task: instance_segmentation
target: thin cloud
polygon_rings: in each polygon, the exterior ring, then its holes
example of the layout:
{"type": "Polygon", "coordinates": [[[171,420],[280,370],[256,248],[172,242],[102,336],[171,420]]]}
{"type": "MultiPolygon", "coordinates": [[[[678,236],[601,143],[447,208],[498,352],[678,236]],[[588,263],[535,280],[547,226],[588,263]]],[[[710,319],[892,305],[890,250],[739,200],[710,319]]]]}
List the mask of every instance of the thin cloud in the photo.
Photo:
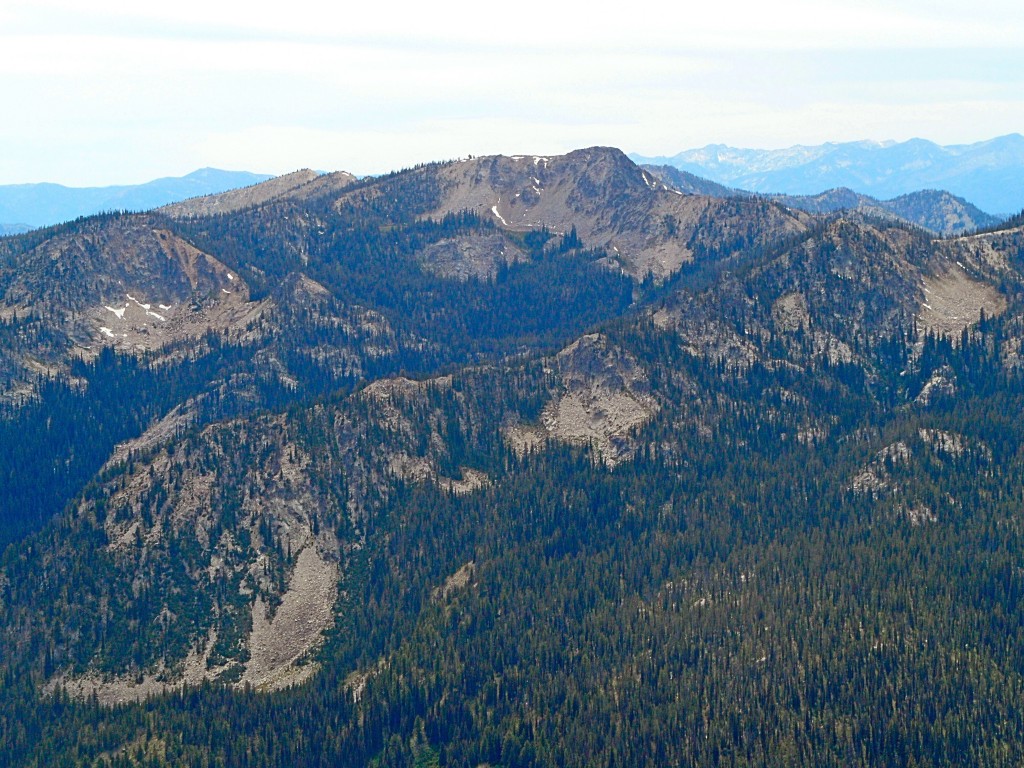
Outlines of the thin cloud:
{"type": "Polygon", "coordinates": [[[485,152],[562,151],[582,145],[607,144],[648,154],[666,154],[712,142],[772,147],[852,138],[901,139],[916,135],[947,143],[967,142],[1017,130],[1024,122],[1023,11],[1001,0],[968,7],[955,3],[822,2],[665,4],[597,5],[582,13],[564,5],[528,0],[511,7],[465,2],[437,4],[378,2],[343,8],[302,0],[247,3],[242,13],[235,4],[190,0],[156,5],[124,0],[97,0],[87,5],[66,0],[6,3],[0,11],[0,81],[8,106],[0,130],[0,182],[44,180],[91,184],[136,181],[214,164],[278,173],[304,166],[372,173],[415,162],[485,152]]]}

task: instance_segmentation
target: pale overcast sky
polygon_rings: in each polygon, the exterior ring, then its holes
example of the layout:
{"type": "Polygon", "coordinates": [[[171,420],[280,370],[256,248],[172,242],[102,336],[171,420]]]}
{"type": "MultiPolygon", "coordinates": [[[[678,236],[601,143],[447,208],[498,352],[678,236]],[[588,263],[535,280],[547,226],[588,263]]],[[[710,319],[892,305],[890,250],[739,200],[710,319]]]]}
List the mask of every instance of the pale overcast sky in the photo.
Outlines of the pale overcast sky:
{"type": "Polygon", "coordinates": [[[134,183],[209,166],[279,174],[303,167],[371,174],[434,160],[494,153],[558,153],[599,143],[654,156],[712,143],[764,148],[849,140],[926,138],[943,144],[968,143],[1024,130],[1024,7],[1018,0],[914,0],[651,2],[568,4],[550,0],[509,3],[379,1],[343,4],[297,0],[173,0],[156,4],[141,0],[0,0],[0,183],[53,181],[76,186],[134,183]]]}

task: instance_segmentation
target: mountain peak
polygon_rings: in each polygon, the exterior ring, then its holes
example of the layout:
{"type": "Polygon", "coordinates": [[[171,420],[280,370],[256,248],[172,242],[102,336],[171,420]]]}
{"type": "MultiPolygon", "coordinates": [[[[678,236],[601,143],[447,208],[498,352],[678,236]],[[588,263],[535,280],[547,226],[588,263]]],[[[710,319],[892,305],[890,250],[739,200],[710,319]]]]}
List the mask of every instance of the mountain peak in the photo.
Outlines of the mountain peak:
{"type": "Polygon", "coordinates": [[[567,161],[581,160],[585,162],[594,162],[603,160],[631,166],[635,165],[621,149],[608,146],[597,145],[589,147],[574,150],[562,156],[567,161]]]}
{"type": "MultiPolygon", "coordinates": [[[[438,167],[444,193],[432,216],[472,211],[507,230],[524,231],[544,228],[555,233],[566,233],[574,228],[587,247],[606,250],[608,263],[635,277],[665,278],[695,257],[691,239],[711,208],[724,207],[724,201],[710,202],[681,194],[635,164],[619,149],[596,146],[557,156],[512,155],[482,157],[438,167]]],[[[768,208],[753,219],[787,231],[802,228],[801,218],[762,201],[749,200],[743,206],[768,208]]],[[[731,220],[736,213],[723,214],[731,220]]]]}

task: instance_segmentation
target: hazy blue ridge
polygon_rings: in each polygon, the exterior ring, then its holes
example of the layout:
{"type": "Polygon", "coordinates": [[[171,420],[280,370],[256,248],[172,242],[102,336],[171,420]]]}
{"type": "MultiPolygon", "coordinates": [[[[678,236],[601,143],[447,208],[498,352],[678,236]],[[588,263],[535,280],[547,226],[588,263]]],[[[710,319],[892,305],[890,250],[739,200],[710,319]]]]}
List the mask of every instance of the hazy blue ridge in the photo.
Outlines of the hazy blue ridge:
{"type": "Polygon", "coordinates": [[[31,225],[20,223],[0,223],[0,236],[6,236],[20,234],[33,229],[31,225]]]}
{"type": "Polygon", "coordinates": [[[722,184],[757,192],[802,195],[816,194],[823,190],[844,187],[881,199],[889,199],[924,189],[943,189],[963,198],[984,211],[996,215],[1009,215],[1024,209],[1024,135],[1012,134],[973,144],[941,146],[921,138],[902,142],[854,142],[792,147],[779,150],[763,150],[735,148],[719,144],[684,151],[670,157],[643,157],[635,154],[629,155],[635,162],[656,165],[668,165],[722,184]]]}
{"type": "Polygon", "coordinates": [[[167,177],[136,185],[76,188],[50,183],[0,185],[0,234],[8,234],[34,227],[46,226],[108,210],[147,210],[193,197],[217,193],[262,182],[273,177],[265,174],[204,168],[182,177],[167,177]]]}
{"type": "Polygon", "coordinates": [[[671,188],[682,193],[726,198],[762,196],[786,206],[817,214],[825,214],[845,210],[856,210],[870,215],[896,217],[941,235],[958,235],[994,226],[1005,218],[988,214],[964,199],[942,190],[920,190],[885,200],[859,193],[847,187],[832,188],[812,195],[797,195],[781,193],[760,193],[729,187],[668,165],[643,165],[644,169],[671,188]]]}

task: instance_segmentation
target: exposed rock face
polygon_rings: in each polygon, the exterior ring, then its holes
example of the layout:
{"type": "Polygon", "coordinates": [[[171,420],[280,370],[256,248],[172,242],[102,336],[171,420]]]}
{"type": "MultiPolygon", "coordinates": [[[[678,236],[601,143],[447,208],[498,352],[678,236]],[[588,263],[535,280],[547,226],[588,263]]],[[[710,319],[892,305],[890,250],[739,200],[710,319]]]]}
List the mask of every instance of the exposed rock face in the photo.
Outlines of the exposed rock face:
{"type": "Polygon", "coordinates": [[[791,356],[827,356],[834,363],[852,362],[858,337],[886,335],[906,326],[918,307],[922,277],[927,265],[907,259],[906,254],[921,237],[901,229],[878,226],[858,221],[838,220],[826,223],[802,239],[749,267],[724,276],[705,292],[675,295],[653,314],[657,325],[675,328],[692,354],[712,360],[720,360],[730,367],[746,366],[765,356],[756,349],[771,339],[782,340],[791,356]],[[857,285],[856,300],[850,300],[852,287],[857,285]]]}
{"type": "MultiPolygon", "coordinates": [[[[349,554],[362,545],[360,534],[371,514],[372,499],[386,497],[395,482],[434,482],[452,494],[469,494],[489,484],[485,473],[466,468],[458,480],[443,476],[440,462],[447,448],[442,431],[451,428],[451,418],[431,408],[429,393],[452,393],[450,378],[420,382],[398,378],[376,382],[335,408],[314,407],[302,420],[324,436],[316,445],[324,461],[309,453],[291,425],[282,417],[221,423],[175,441],[179,428],[188,422],[187,407],[168,415],[140,438],[118,447],[106,469],[107,481],[82,500],[75,516],[77,526],[101,530],[122,585],[132,585],[121,597],[105,596],[106,585],[89,584],[86,588],[101,591],[82,598],[100,603],[121,600],[131,604],[143,593],[158,617],[147,630],[156,633],[152,643],[134,659],[106,658],[101,651],[84,672],[62,672],[50,682],[83,697],[95,693],[106,703],[135,700],[178,686],[210,680],[267,690],[302,682],[316,671],[315,655],[325,631],[334,625],[339,582],[349,554]]],[[[131,621],[123,614],[112,621],[131,621]]]]}
{"type": "Polygon", "coordinates": [[[591,445],[604,462],[612,466],[630,456],[635,446],[630,432],[650,420],[659,407],[651,392],[647,375],[634,358],[626,352],[613,346],[604,335],[594,334],[583,337],[559,353],[551,362],[562,385],[542,413],[540,426],[517,425],[506,429],[506,438],[517,451],[523,452],[541,447],[547,438],[591,445]]]}
{"type": "Polygon", "coordinates": [[[983,441],[947,430],[920,428],[917,432],[887,445],[876,452],[870,461],[852,478],[849,487],[855,494],[868,496],[887,503],[882,506],[915,526],[939,521],[938,506],[945,506],[947,510],[959,508],[959,502],[949,494],[937,504],[935,498],[926,492],[922,494],[915,481],[929,474],[921,465],[937,462],[941,465],[951,465],[967,461],[975,468],[989,464],[993,457],[991,448],[983,441]]]}
{"type": "Polygon", "coordinates": [[[467,236],[445,240],[429,245],[418,254],[418,260],[425,269],[441,276],[465,281],[470,278],[490,279],[496,276],[501,266],[524,261],[528,258],[522,250],[516,247],[499,234],[467,236]]]}
{"type": "MultiPolygon", "coordinates": [[[[126,477],[82,502],[77,514],[84,524],[101,526],[118,569],[134,590],[150,593],[161,606],[155,631],[162,633],[164,654],[147,662],[148,673],[62,675],[60,682],[85,694],[94,690],[110,701],[141,698],[160,689],[209,679],[270,689],[302,681],[317,668],[307,657],[320,643],[323,631],[333,626],[342,549],[328,520],[338,512],[310,483],[310,461],[279,419],[250,426],[217,425],[193,437],[192,446],[200,450],[156,450],[147,462],[130,465],[126,477]],[[205,591],[215,591],[221,596],[211,602],[194,599],[205,591]],[[257,457],[253,464],[243,465],[237,460],[240,455],[257,457]],[[182,603],[181,590],[195,594],[182,603]]],[[[122,667],[126,661],[108,658],[99,668],[122,667]]]]}
{"type": "Polygon", "coordinates": [[[19,343],[0,345],[0,378],[12,382],[2,398],[26,397],[36,390],[38,374],[68,376],[72,361],[93,359],[107,348],[134,355],[152,355],[172,364],[205,349],[206,334],[234,343],[254,346],[253,358],[262,355],[284,381],[291,374],[279,363],[282,347],[342,376],[361,372],[365,357],[384,357],[394,349],[395,336],[384,316],[355,304],[339,302],[325,287],[300,272],[292,273],[255,301],[244,276],[164,227],[162,222],[147,216],[121,216],[91,220],[81,225],[82,231],[56,229],[7,266],[0,264],[0,335],[6,330],[19,343]],[[313,327],[329,329],[332,333],[308,333],[313,327]]]}
{"type": "Polygon", "coordinates": [[[772,309],[773,320],[779,329],[788,332],[796,331],[809,325],[810,319],[806,297],[800,291],[793,291],[780,297],[774,303],[772,309]]]}
{"type": "Polygon", "coordinates": [[[618,150],[596,147],[554,157],[526,156],[491,156],[443,166],[439,172],[444,184],[443,202],[431,215],[436,216],[466,210],[474,211],[513,231],[546,228],[563,234],[575,226],[585,245],[607,250],[610,264],[635,277],[666,277],[701,254],[711,226],[727,244],[733,240],[776,239],[803,229],[807,218],[762,201],[726,201],[705,197],[685,196],[666,187],[652,175],[636,166],[618,150]]]}
{"type": "Polygon", "coordinates": [[[474,562],[471,561],[460,567],[457,571],[447,578],[443,586],[433,589],[431,597],[436,602],[442,602],[447,599],[451,595],[467,587],[475,576],[476,567],[474,562]]]}
{"type": "Polygon", "coordinates": [[[960,262],[969,269],[978,270],[990,277],[1006,276],[1013,278],[1015,274],[1015,256],[1024,245],[1024,227],[1017,226],[988,233],[961,237],[935,244],[939,251],[951,263],[960,262]]]}
{"type": "MultiPolygon", "coordinates": [[[[71,359],[95,357],[105,347],[149,352],[198,337],[210,330],[221,332],[246,325],[261,313],[262,308],[249,302],[248,286],[219,260],[199,250],[146,216],[116,216],[93,219],[75,227],[55,228],[15,260],[0,265],[0,317],[38,341],[0,350],[0,371],[16,382],[34,378],[31,368],[40,362],[56,373],[66,373],[71,359]]],[[[17,241],[6,244],[11,248],[23,245],[17,241]]]]}
{"type": "Polygon", "coordinates": [[[855,217],[827,221],[805,237],[745,270],[725,275],[704,293],[675,295],[652,315],[659,326],[677,328],[692,354],[735,367],[770,361],[755,349],[769,340],[782,340],[788,355],[827,356],[831,363],[866,362],[856,348],[900,331],[915,321],[920,338],[929,332],[954,338],[984,315],[995,317],[1006,311],[1007,299],[1000,291],[1000,283],[1010,276],[1005,260],[1013,245],[991,243],[987,236],[935,242],[923,233],[855,217]]]}
{"type": "Polygon", "coordinates": [[[206,297],[222,291],[246,290],[225,265],[145,218],[124,216],[90,221],[85,232],[76,230],[58,231],[22,256],[17,268],[0,271],[3,306],[38,314],[73,325],[77,331],[83,314],[103,305],[120,306],[128,292],[147,302],[153,297],[150,309],[158,312],[157,304],[182,303],[194,296],[206,297]]]}
{"type": "Polygon", "coordinates": [[[941,399],[953,398],[958,390],[955,372],[948,365],[944,365],[935,371],[924,385],[914,401],[916,405],[928,407],[941,399]]]}
{"type": "Polygon", "coordinates": [[[965,327],[976,323],[983,314],[992,317],[1003,313],[1007,305],[1006,300],[994,286],[971,277],[963,267],[954,265],[945,272],[923,276],[924,299],[921,304],[920,321],[924,328],[941,335],[956,336],[965,327]]]}
{"type": "Polygon", "coordinates": [[[911,460],[911,450],[905,441],[897,441],[878,451],[869,465],[852,480],[851,488],[855,493],[876,495],[885,494],[895,494],[899,489],[892,479],[889,468],[895,465],[906,464],[911,460]]]}
{"type": "MultiPolygon", "coordinates": [[[[276,611],[272,612],[260,594],[252,604],[251,629],[244,643],[250,657],[242,666],[241,678],[231,683],[236,687],[250,685],[257,690],[270,691],[302,683],[316,672],[319,666],[312,657],[322,643],[324,631],[334,625],[333,609],[337,598],[338,565],[323,558],[316,547],[308,546],[300,552],[276,611]]],[[[60,674],[50,682],[49,687],[63,686],[72,695],[84,699],[95,694],[100,703],[110,706],[144,699],[151,696],[217,679],[227,682],[238,675],[231,664],[215,664],[210,661],[218,637],[212,632],[199,647],[189,653],[181,663],[141,675],[60,674]]]]}

